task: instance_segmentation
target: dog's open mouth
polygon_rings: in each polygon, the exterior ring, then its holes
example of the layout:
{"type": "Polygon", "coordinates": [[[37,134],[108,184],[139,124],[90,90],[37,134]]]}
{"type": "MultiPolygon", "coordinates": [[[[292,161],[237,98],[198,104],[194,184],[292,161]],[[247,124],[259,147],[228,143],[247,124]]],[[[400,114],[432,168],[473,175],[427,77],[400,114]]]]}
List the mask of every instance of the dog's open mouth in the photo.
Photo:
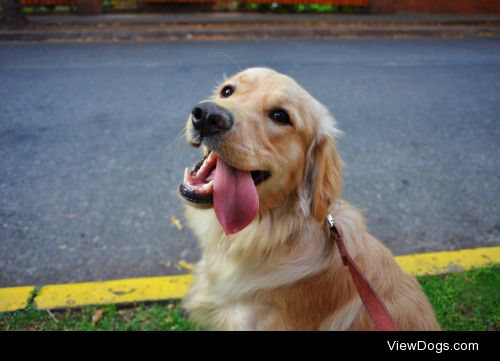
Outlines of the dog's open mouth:
{"type": "Polygon", "coordinates": [[[214,151],[209,151],[201,161],[197,163],[192,171],[186,169],[183,182],[179,188],[180,194],[187,200],[195,204],[208,205],[213,205],[218,219],[227,235],[243,229],[257,215],[259,203],[256,186],[270,177],[270,173],[262,170],[250,171],[244,171],[236,169],[217,156],[214,151]]]}
{"type": "MultiPolygon", "coordinates": [[[[204,158],[199,161],[190,172],[187,167],[185,170],[183,183],[180,186],[179,190],[181,195],[187,200],[193,203],[206,204],[213,204],[213,189],[218,157],[214,152],[208,151],[204,158]]],[[[270,172],[257,170],[255,171],[251,171],[250,174],[256,186],[266,180],[270,177],[270,172]]]]}
{"type": "Polygon", "coordinates": [[[194,203],[208,204],[212,204],[213,200],[213,182],[217,161],[217,157],[214,152],[209,152],[204,158],[197,163],[192,171],[185,169],[183,182],[180,186],[179,190],[181,195],[187,200],[194,203]]]}

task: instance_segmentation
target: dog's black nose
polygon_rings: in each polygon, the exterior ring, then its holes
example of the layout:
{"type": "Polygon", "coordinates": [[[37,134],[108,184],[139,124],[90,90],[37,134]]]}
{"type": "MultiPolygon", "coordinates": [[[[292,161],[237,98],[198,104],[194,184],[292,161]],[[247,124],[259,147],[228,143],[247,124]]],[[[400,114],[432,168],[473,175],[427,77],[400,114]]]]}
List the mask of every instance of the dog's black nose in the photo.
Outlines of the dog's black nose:
{"type": "Polygon", "coordinates": [[[193,127],[197,130],[202,138],[224,132],[230,129],[233,125],[233,118],[231,113],[226,109],[212,102],[202,102],[191,111],[193,127]]]}

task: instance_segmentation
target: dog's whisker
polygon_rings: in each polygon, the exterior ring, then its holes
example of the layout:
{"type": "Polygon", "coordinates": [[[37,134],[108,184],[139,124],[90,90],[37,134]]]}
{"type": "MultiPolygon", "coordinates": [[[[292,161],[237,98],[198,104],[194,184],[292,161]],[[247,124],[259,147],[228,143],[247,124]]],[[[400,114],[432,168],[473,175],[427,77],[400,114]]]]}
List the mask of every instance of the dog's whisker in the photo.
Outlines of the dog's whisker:
{"type": "MultiPolygon", "coordinates": [[[[238,64],[234,58],[228,54],[224,52],[219,52],[211,51],[210,53],[215,56],[220,55],[221,55],[228,60],[229,60],[236,70],[236,72],[240,72],[242,69],[243,68],[239,65],[238,64]]],[[[224,81],[228,80],[227,79],[227,77],[225,73],[223,74],[224,78],[224,81]]]]}
{"type": "Polygon", "coordinates": [[[179,135],[173,138],[166,149],[167,149],[167,154],[170,155],[176,155],[180,148],[181,142],[183,140],[183,136],[181,135],[179,135]]]}

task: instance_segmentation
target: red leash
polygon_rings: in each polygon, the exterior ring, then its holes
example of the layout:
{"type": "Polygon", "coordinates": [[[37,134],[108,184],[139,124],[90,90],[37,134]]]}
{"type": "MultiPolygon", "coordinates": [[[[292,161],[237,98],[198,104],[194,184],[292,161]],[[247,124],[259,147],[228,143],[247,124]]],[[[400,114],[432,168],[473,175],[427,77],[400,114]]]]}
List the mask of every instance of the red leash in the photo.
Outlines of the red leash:
{"type": "Polygon", "coordinates": [[[327,218],[330,230],[331,238],[337,245],[344,265],[348,267],[359,294],[371,320],[378,331],[396,331],[397,329],[396,325],[380,297],[372,287],[369,282],[359,269],[347,251],[343,240],[336,226],[333,217],[329,214],[327,218]]]}

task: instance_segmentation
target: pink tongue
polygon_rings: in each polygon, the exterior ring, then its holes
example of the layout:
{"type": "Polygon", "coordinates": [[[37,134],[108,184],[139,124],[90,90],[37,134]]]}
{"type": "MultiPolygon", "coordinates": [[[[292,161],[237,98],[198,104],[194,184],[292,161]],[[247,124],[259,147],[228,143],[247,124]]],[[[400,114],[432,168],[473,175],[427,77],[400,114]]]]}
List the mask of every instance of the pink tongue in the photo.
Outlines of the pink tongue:
{"type": "Polygon", "coordinates": [[[245,228],[257,215],[259,208],[259,201],[256,188],[250,172],[239,171],[226,163],[218,157],[213,186],[213,202],[216,215],[226,234],[233,234],[245,228]]]}

